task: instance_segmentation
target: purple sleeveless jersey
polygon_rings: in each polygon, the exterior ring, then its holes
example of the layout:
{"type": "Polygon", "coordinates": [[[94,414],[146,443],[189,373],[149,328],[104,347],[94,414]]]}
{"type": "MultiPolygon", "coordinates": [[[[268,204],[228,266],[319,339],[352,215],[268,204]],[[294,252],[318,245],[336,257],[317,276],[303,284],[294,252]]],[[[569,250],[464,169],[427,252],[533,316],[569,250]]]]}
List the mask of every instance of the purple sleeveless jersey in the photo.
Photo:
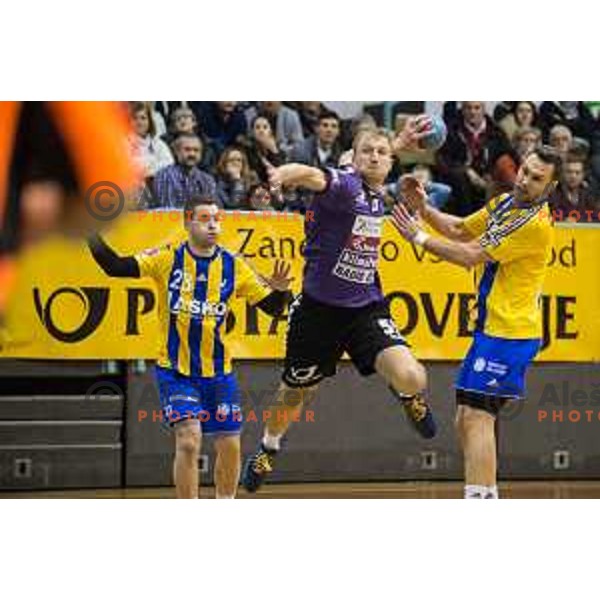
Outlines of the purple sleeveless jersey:
{"type": "Polygon", "coordinates": [[[383,194],[368,188],[356,170],[350,169],[326,169],[328,185],[325,191],[315,196],[310,208],[313,213],[305,222],[306,239],[303,290],[308,296],[327,304],[346,307],[360,307],[383,299],[377,267],[384,211],[383,194]]]}

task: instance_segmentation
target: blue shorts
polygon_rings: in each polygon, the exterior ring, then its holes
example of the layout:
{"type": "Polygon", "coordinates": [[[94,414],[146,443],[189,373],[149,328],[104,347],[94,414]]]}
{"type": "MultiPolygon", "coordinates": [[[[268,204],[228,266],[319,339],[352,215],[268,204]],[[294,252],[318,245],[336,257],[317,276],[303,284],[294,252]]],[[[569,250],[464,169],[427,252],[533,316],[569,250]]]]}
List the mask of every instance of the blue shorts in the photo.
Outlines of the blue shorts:
{"type": "Polygon", "coordinates": [[[476,332],[470,349],[463,363],[455,384],[456,389],[502,398],[520,399],[524,398],[526,370],[540,349],[541,339],[508,339],[489,336],[481,332],[476,332]]]}
{"type": "Polygon", "coordinates": [[[175,371],[156,366],[156,374],[164,423],[172,425],[180,421],[193,418],[200,422],[203,434],[231,435],[240,433],[242,425],[241,396],[235,375],[231,374],[207,378],[199,377],[189,377],[182,375],[175,371]]]}

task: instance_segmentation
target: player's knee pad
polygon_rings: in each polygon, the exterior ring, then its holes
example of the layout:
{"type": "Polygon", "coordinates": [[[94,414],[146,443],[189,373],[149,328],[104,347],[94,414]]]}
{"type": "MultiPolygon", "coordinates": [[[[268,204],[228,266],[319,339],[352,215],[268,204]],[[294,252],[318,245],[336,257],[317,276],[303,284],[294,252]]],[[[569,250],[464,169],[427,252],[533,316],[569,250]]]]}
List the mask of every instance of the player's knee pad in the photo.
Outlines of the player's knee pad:
{"type": "Polygon", "coordinates": [[[459,406],[467,406],[473,409],[484,411],[496,418],[502,408],[507,402],[506,398],[485,394],[479,392],[457,389],[456,392],[456,404],[459,406]]]}

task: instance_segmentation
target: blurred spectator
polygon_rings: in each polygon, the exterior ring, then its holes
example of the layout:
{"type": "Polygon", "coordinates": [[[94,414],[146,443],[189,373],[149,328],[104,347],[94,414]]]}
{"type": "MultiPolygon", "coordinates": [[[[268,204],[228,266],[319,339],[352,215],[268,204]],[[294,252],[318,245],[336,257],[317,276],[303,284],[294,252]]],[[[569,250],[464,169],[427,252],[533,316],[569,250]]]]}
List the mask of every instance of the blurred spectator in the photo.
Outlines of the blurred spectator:
{"type": "Polygon", "coordinates": [[[354,118],[353,120],[344,122],[340,138],[340,144],[344,151],[346,158],[351,150],[353,140],[359,132],[365,129],[377,128],[377,124],[373,116],[367,113],[365,113],[354,118]]]}
{"type": "Polygon", "coordinates": [[[519,160],[522,162],[525,157],[534,149],[541,144],[542,138],[541,130],[535,127],[525,126],[516,129],[512,138],[512,143],[519,160]]]}
{"type": "MultiPolygon", "coordinates": [[[[342,152],[342,148],[339,142],[340,132],[340,121],[338,115],[332,111],[325,109],[319,115],[316,133],[298,143],[293,149],[289,158],[289,162],[295,162],[317,167],[337,167],[342,152]]],[[[288,190],[286,194],[286,203],[291,210],[305,211],[313,196],[312,192],[303,188],[297,188],[293,190],[288,190]]]]}
{"type": "Polygon", "coordinates": [[[591,115],[592,115],[593,119],[598,120],[600,117],[600,101],[584,101],[584,103],[591,115]]]}
{"type": "Polygon", "coordinates": [[[266,183],[268,180],[266,168],[264,162],[265,160],[274,166],[280,166],[286,162],[286,155],[281,149],[276,140],[269,120],[263,116],[256,116],[251,125],[250,139],[248,149],[248,160],[251,169],[257,173],[260,181],[266,183]]]}
{"type": "Polygon", "coordinates": [[[158,208],[182,208],[186,200],[193,194],[209,195],[217,198],[216,185],[214,178],[197,167],[201,160],[203,147],[200,138],[192,133],[179,135],[174,144],[176,164],[165,167],[156,174],[154,185],[158,208]]]}
{"type": "Polygon", "coordinates": [[[313,166],[337,166],[342,150],[338,142],[340,134],[340,120],[336,113],[326,110],[320,113],[316,130],[316,133],[298,143],[292,150],[290,157],[290,162],[297,162],[313,166]]]}
{"type": "Polygon", "coordinates": [[[550,132],[557,125],[564,125],[572,132],[573,136],[582,138],[591,143],[595,126],[593,117],[589,109],[584,102],[572,101],[544,101],[540,107],[540,120],[545,140],[549,138],[550,132]]]}
{"type": "Polygon", "coordinates": [[[128,101],[130,115],[135,107],[143,104],[147,106],[153,122],[154,123],[155,135],[160,137],[164,136],[166,132],[166,128],[165,121],[162,114],[156,110],[154,101],[146,101],[142,102],[138,101],[128,101]]]}
{"type": "Polygon", "coordinates": [[[190,134],[197,136],[201,140],[203,152],[200,167],[205,170],[212,171],[215,164],[217,155],[213,149],[202,134],[196,115],[192,109],[188,107],[178,107],[171,114],[168,134],[165,138],[174,152],[174,145],[179,136],[183,134],[185,135],[190,134]]]}
{"type": "Polygon", "coordinates": [[[247,126],[245,117],[235,101],[218,101],[216,102],[206,102],[201,117],[202,130],[206,140],[212,147],[218,157],[226,147],[236,144],[242,143],[247,130],[247,126]]]}
{"type": "Polygon", "coordinates": [[[455,203],[451,208],[453,213],[463,216],[476,211],[484,205],[487,194],[496,193],[512,184],[516,176],[516,164],[514,152],[505,134],[485,112],[484,105],[482,101],[465,101],[456,120],[448,123],[448,136],[446,142],[437,155],[439,172],[445,182],[451,186],[455,203]]]}
{"type": "Polygon", "coordinates": [[[150,103],[152,105],[154,113],[160,115],[160,119],[162,123],[162,128],[157,128],[157,134],[164,138],[168,131],[166,124],[170,122],[170,117],[175,110],[183,106],[185,102],[179,101],[155,101],[150,103]]]}
{"type": "MultiPolygon", "coordinates": [[[[532,101],[515,101],[510,111],[498,122],[500,126],[506,134],[509,139],[512,139],[516,130],[521,127],[536,127],[538,118],[537,113],[537,109],[535,105],[532,101]]],[[[496,115],[497,109],[494,114],[496,115]]]]}
{"type": "MultiPolygon", "coordinates": [[[[458,125],[461,119],[461,115],[458,101],[445,101],[443,105],[442,111],[442,115],[443,119],[448,127],[452,125],[458,125]]],[[[498,120],[495,116],[494,118],[498,120]]]]}
{"type": "Polygon", "coordinates": [[[319,116],[325,109],[321,102],[317,101],[303,101],[298,103],[298,112],[302,126],[303,134],[305,138],[316,135],[316,133],[319,122],[319,116]]]}
{"type": "Polygon", "coordinates": [[[270,193],[266,185],[260,184],[251,188],[246,200],[244,208],[247,210],[259,211],[264,210],[280,210],[283,206],[283,199],[281,194],[274,194],[270,193]]]}
{"type": "Polygon", "coordinates": [[[165,141],[171,145],[177,138],[181,134],[191,134],[198,135],[198,123],[195,114],[190,108],[184,107],[179,107],[172,112],[170,116],[169,127],[167,135],[165,137],[165,141]]]}
{"type": "Polygon", "coordinates": [[[560,221],[572,220],[582,222],[598,222],[600,206],[590,185],[585,179],[585,162],[578,156],[569,156],[563,164],[562,174],[560,183],[552,198],[550,203],[555,220],[560,221]]]}
{"type": "Polygon", "coordinates": [[[493,118],[498,124],[508,115],[513,112],[516,102],[514,101],[499,101],[494,108],[493,114],[493,118]]]}
{"type": "Polygon", "coordinates": [[[295,144],[304,139],[299,115],[296,111],[283,105],[281,101],[263,101],[259,103],[259,110],[251,109],[248,114],[252,127],[258,115],[265,117],[269,121],[271,128],[275,133],[276,140],[281,150],[287,155],[291,150],[295,144]]]}
{"type": "Polygon", "coordinates": [[[559,152],[564,160],[566,160],[567,156],[573,148],[573,136],[570,130],[567,126],[558,124],[552,127],[549,134],[549,144],[559,152]]]}
{"type": "Polygon", "coordinates": [[[366,129],[376,128],[377,124],[373,116],[367,113],[365,113],[355,118],[352,122],[352,126],[351,131],[352,135],[352,139],[360,132],[366,129]]]}
{"type": "Polygon", "coordinates": [[[584,104],[591,115],[594,123],[593,131],[591,140],[590,157],[590,163],[592,175],[596,185],[600,190],[600,101],[586,101],[584,104]]]}
{"type": "Polygon", "coordinates": [[[251,187],[257,183],[257,177],[255,173],[250,170],[247,157],[245,153],[242,149],[235,147],[229,147],[222,154],[219,159],[217,167],[217,192],[222,205],[226,208],[238,208],[245,206],[251,187]]]}
{"type": "Polygon", "coordinates": [[[145,178],[153,178],[157,171],[173,163],[174,159],[168,146],[157,134],[155,123],[148,103],[140,102],[134,104],[131,109],[131,116],[133,132],[129,137],[129,142],[132,155],[136,161],[141,166],[145,178]]]}

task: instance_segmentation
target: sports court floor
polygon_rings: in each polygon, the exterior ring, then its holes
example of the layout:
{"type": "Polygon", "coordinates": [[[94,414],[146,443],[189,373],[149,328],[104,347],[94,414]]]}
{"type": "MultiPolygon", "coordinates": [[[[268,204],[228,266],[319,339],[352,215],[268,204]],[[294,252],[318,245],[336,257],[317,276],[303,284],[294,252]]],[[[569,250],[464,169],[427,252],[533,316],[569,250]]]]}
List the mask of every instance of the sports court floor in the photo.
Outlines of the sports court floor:
{"type": "MultiPolygon", "coordinates": [[[[432,499],[436,498],[453,499],[462,498],[462,484],[458,482],[408,482],[392,483],[336,483],[274,484],[266,485],[257,495],[249,495],[241,490],[238,498],[280,499],[293,498],[352,499],[378,498],[395,499],[432,499]]],[[[564,498],[600,498],[600,481],[516,481],[499,483],[500,493],[503,498],[525,499],[564,498]]],[[[0,498],[138,498],[174,498],[174,488],[128,488],[122,489],[69,490],[32,492],[1,492],[0,498]]],[[[214,498],[213,487],[202,487],[201,498],[214,498]]]]}

